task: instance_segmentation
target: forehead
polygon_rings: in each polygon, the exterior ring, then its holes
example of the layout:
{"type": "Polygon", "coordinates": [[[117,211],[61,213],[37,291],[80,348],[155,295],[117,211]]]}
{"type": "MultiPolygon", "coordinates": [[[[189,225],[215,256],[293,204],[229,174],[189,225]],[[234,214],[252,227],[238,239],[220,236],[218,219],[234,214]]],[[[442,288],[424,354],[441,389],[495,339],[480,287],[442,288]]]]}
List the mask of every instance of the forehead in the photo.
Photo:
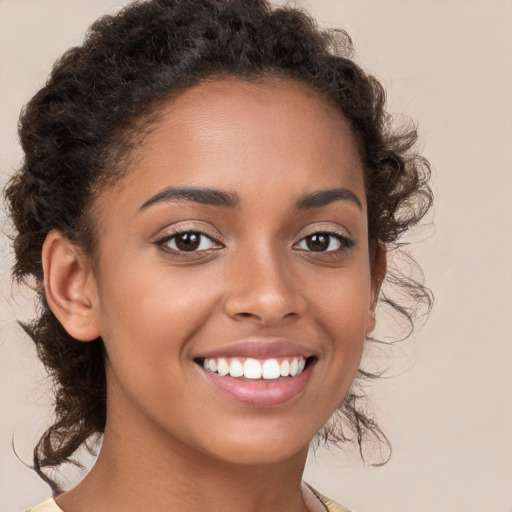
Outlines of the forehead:
{"type": "Polygon", "coordinates": [[[228,190],[236,184],[238,191],[252,193],[256,190],[261,194],[283,188],[299,195],[318,189],[344,185],[360,191],[364,190],[362,166],[356,140],[348,123],[340,111],[309,86],[290,80],[274,78],[256,82],[233,79],[212,79],[186,90],[163,106],[158,114],[158,119],[135,152],[134,164],[124,183],[138,183],[148,190],[170,185],[212,186],[228,190]]]}

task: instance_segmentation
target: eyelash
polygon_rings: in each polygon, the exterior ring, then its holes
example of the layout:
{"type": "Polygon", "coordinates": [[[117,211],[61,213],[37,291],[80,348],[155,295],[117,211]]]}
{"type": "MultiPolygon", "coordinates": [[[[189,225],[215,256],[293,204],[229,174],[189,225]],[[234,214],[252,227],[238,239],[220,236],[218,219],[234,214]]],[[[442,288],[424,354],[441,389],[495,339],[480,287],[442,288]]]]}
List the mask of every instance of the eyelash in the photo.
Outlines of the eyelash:
{"type": "MultiPolygon", "coordinates": [[[[194,254],[207,252],[213,248],[200,249],[202,243],[202,239],[206,238],[214,245],[218,246],[213,249],[219,249],[223,247],[218,241],[208,234],[198,230],[185,228],[183,229],[177,229],[171,233],[159,239],[155,243],[156,246],[166,253],[170,253],[184,257],[194,254]],[[176,248],[169,247],[167,244],[172,241],[176,244],[176,239],[181,235],[195,235],[199,237],[199,247],[189,251],[185,250],[180,250],[176,245],[176,248]]],[[[355,245],[355,241],[350,238],[345,234],[337,231],[318,230],[302,238],[298,243],[294,245],[294,249],[312,253],[334,256],[347,251],[355,245]],[[315,251],[308,248],[297,248],[298,244],[307,243],[307,240],[315,236],[324,236],[330,238],[327,248],[331,245],[333,237],[341,246],[335,249],[320,251],[315,251]]]]}
{"type": "Polygon", "coordinates": [[[201,231],[193,229],[183,228],[185,229],[176,229],[171,233],[162,237],[155,242],[155,245],[163,251],[167,253],[171,253],[178,256],[187,257],[188,255],[206,252],[210,249],[196,249],[188,251],[170,247],[166,244],[174,240],[174,244],[176,243],[176,239],[181,235],[195,235],[199,237],[199,248],[205,239],[209,240],[214,245],[219,246],[213,248],[222,248],[222,245],[210,235],[201,231]]]}
{"type": "MultiPolygon", "coordinates": [[[[319,230],[309,234],[301,239],[294,247],[298,245],[298,244],[307,243],[307,240],[315,236],[325,236],[330,239],[334,238],[340,244],[339,248],[323,251],[316,251],[309,249],[298,249],[308,252],[325,255],[334,256],[338,255],[345,252],[350,249],[355,245],[355,241],[342,232],[325,230],[319,229],[319,230]]],[[[333,240],[329,240],[328,247],[331,245],[332,241],[333,240]]]]}

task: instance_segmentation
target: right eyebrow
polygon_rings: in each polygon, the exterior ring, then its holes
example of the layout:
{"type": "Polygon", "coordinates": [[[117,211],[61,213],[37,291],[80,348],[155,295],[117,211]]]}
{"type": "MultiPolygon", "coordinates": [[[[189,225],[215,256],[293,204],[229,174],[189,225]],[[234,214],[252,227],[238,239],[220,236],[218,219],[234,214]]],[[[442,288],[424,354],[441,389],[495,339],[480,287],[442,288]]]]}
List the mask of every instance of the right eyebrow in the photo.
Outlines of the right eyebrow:
{"type": "Polygon", "coordinates": [[[234,208],[239,205],[240,201],[238,196],[234,193],[216,189],[195,187],[174,187],[170,186],[162,190],[143,203],[139,210],[139,212],[144,210],[156,203],[174,201],[190,201],[206,205],[234,208]]]}

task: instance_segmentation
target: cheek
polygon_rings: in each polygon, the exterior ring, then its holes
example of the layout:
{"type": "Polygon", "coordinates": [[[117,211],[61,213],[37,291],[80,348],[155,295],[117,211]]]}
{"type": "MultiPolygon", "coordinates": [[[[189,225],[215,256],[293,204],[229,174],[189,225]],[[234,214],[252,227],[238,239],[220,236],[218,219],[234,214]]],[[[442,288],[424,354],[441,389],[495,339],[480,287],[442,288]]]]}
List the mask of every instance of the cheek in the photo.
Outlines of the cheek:
{"type": "Polygon", "coordinates": [[[157,360],[167,353],[172,352],[175,356],[187,348],[187,340],[205,324],[213,308],[215,290],[202,271],[188,272],[173,272],[168,268],[153,264],[131,266],[125,258],[122,266],[111,266],[103,271],[105,278],[100,294],[100,328],[108,353],[112,357],[117,354],[125,360],[157,360]]]}
{"type": "Polygon", "coordinates": [[[338,382],[339,388],[343,393],[347,391],[358,369],[360,362],[370,319],[371,283],[369,272],[363,267],[357,272],[347,272],[342,275],[341,270],[338,278],[333,277],[322,280],[317,280],[317,285],[312,290],[309,302],[312,316],[320,327],[321,331],[328,340],[327,346],[328,350],[327,358],[333,362],[330,370],[332,379],[338,382]]]}
{"type": "Polygon", "coordinates": [[[371,284],[369,271],[363,266],[359,271],[340,270],[338,275],[326,276],[316,279],[316,284],[312,287],[309,303],[314,310],[313,314],[318,320],[332,335],[334,339],[348,343],[355,339],[364,339],[371,308],[371,284]]]}
{"type": "Polygon", "coordinates": [[[108,382],[111,399],[110,406],[111,414],[124,416],[130,421],[135,421],[141,414],[158,419],[158,423],[172,424],[161,404],[178,404],[190,421],[201,421],[193,416],[195,410],[189,411],[183,401],[183,397],[189,389],[188,380],[189,374],[183,371],[190,366],[190,341],[202,329],[211,313],[211,291],[199,282],[204,281],[203,276],[198,275],[196,279],[167,271],[155,270],[159,265],[139,266],[136,273],[124,265],[122,269],[111,268],[101,292],[102,306],[101,313],[102,333],[108,357],[108,382]]]}

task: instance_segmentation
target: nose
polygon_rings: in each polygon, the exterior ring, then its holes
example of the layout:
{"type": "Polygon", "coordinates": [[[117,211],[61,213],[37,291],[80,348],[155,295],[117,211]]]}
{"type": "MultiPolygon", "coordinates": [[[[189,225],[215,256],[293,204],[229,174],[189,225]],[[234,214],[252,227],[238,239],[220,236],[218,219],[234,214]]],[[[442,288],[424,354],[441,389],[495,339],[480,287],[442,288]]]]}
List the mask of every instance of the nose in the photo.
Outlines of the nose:
{"type": "Polygon", "coordinates": [[[305,301],[299,291],[298,283],[290,267],[290,262],[278,255],[278,251],[265,250],[253,251],[236,257],[236,261],[232,261],[228,270],[229,275],[226,280],[226,289],[225,310],[228,316],[239,321],[247,321],[266,326],[273,326],[286,319],[299,318],[305,310],[305,301]]]}

